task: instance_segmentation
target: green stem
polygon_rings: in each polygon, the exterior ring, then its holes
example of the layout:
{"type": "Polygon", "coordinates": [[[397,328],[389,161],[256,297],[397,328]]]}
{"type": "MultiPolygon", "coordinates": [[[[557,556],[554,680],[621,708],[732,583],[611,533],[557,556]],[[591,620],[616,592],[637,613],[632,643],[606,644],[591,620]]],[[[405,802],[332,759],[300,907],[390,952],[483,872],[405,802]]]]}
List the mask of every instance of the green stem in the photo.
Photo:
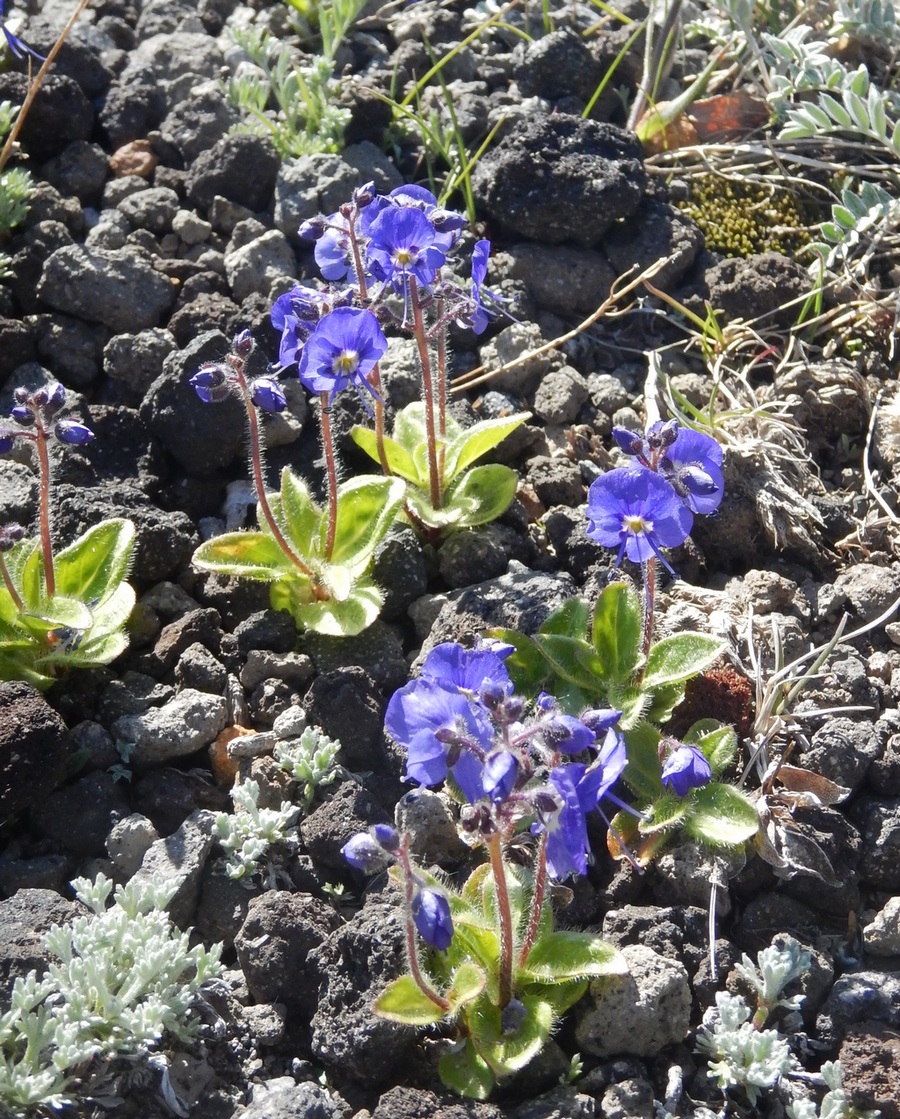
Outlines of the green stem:
{"type": "Polygon", "coordinates": [[[529,921],[524,940],[518,955],[519,966],[524,966],[537,937],[543,910],[547,879],[546,844],[546,831],[541,835],[536,863],[529,921]]]}
{"type": "Polygon", "coordinates": [[[488,841],[492,872],[494,878],[499,924],[500,954],[498,983],[499,989],[499,1002],[501,1010],[508,1004],[512,996],[512,978],[514,949],[513,940],[512,917],[504,863],[502,855],[502,845],[499,833],[495,833],[488,841]]]}
{"type": "Polygon", "coordinates": [[[37,417],[35,440],[39,467],[39,526],[47,596],[52,597],[56,594],[54,562],[50,532],[49,515],[50,465],[47,438],[40,417],[37,417]]]}
{"type": "Polygon", "coordinates": [[[327,476],[328,490],[327,498],[328,504],[328,518],[325,557],[330,560],[333,552],[336,532],[338,498],[337,487],[337,473],[330,418],[329,397],[328,392],[322,392],[320,396],[321,410],[321,425],[323,445],[327,476]]]}
{"type": "Polygon", "coordinates": [[[418,296],[417,283],[414,276],[410,276],[408,281],[409,285],[409,298],[413,309],[415,338],[417,342],[423,378],[423,393],[425,400],[425,412],[431,504],[436,511],[442,507],[442,490],[437,455],[437,436],[435,420],[435,396],[430,357],[421,306],[418,296]]]}

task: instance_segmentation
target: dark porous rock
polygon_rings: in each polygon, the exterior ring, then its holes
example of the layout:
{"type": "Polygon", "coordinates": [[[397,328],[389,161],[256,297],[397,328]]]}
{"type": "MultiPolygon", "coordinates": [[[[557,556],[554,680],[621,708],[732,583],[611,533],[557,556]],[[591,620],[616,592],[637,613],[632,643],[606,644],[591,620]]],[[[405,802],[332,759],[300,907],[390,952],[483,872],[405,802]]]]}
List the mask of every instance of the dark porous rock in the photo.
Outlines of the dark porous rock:
{"type": "Polygon", "coordinates": [[[561,456],[548,456],[540,455],[529,459],[527,466],[527,480],[534,490],[540,500],[545,506],[564,505],[571,507],[579,507],[585,501],[585,490],[579,465],[571,460],[561,456]]]}
{"type": "Polygon", "coordinates": [[[34,471],[27,465],[10,460],[6,460],[0,476],[0,514],[4,523],[13,522],[26,526],[31,523],[37,512],[38,494],[38,481],[34,471]]]}
{"type": "Polygon", "coordinates": [[[121,678],[111,681],[102,694],[99,701],[99,716],[108,726],[121,716],[142,714],[154,707],[161,706],[173,698],[175,692],[171,686],[162,684],[147,674],[127,670],[121,678]]]}
{"type": "Polygon", "coordinates": [[[703,910],[689,906],[643,906],[627,905],[620,909],[608,911],[603,919],[602,937],[619,947],[629,944],[645,944],[661,955],[683,960],[692,971],[699,967],[706,950],[707,917],[703,910]]]}
{"type": "Polygon", "coordinates": [[[799,940],[808,942],[816,937],[820,919],[810,906],[794,898],[765,889],[747,902],[733,931],[733,937],[738,947],[743,951],[754,955],[770,945],[773,933],[779,930],[787,931],[799,940]]]}
{"type": "Polygon", "coordinates": [[[39,324],[38,355],[47,367],[59,381],[68,387],[78,389],[86,388],[94,382],[101,371],[103,348],[109,336],[108,328],[89,324],[65,315],[54,314],[40,317],[39,324]]]}
{"type": "Polygon", "coordinates": [[[113,723],[111,730],[115,737],[129,746],[129,763],[136,768],[146,769],[172,759],[187,756],[209,746],[227,724],[227,704],[223,697],[185,688],[162,707],[153,707],[142,714],[121,716],[113,723]]]}
{"type": "Polygon", "coordinates": [[[570,365],[551,370],[545,375],[535,394],[534,409],[535,413],[548,424],[559,425],[571,424],[576,418],[582,406],[589,399],[589,391],[587,379],[570,365]]]}
{"type": "Polygon", "coordinates": [[[339,785],[331,797],[300,822],[300,834],[306,849],[315,862],[330,870],[345,873],[348,867],[340,850],[354,834],[367,830],[371,825],[391,822],[383,808],[368,791],[354,781],[348,780],[339,785]]]}
{"type": "Polygon", "coordinates": [[[895,893],[900,892],[900,798],[883,798],[864,796],[855,801],[848,812],[861,831],[862,840],[862,851],[859,863],[859,873],[861,880],[877,889],[895,893]]]}
{"type": "Polygon", "coordinates": [[[267,892],[250,901],[246,918],[234,940],[237,957],[251,993],[257,1002],[279,1001],[298,1014],[304,1024],[309,1021],[317,1005],[319,976],[309,957],[341,923],[336,911],[327,903],[311,896],[281,890],[267,892]]]}
{"type": "Polygon", "coordinates": [[[382,713],[381,692],[363,669],[357,666],[348,666],[320,674],[314,681],[304,703],[308,725],[319,726],[329,737],[339,740],[342,746],[341,757],[343,764],[352,771],[372,769],[383,762],[382,713]]]}
{"type": "Polygon", "coordinates": [[[817,1018],[816,1032],[831,1056],[836,1056],[839,1046],[849,1027],[863,1022],[876,1021],[895,1030],[900,1028],[900,977],[895,971],[868,969],[845,974],[836,980],[817,1018]]]}
{"type": "Polygon", "coordinates": [[[292,651],[297,643],[297,631],[295,622],[288,612],[267,609],[255,612],[238,624],[233,631],[240,651],[245,656],[254,650],[265,650],[277,653],[287,653],[292,651]]]}
{"type": "Polygon", "coordinates": [[[466,587],[480,581],[498,576],[506,571],[511,554],[520,553],[516,558],[522,559],[518,535],[508,527],[494,523],[465,530],[452,534],[439,550],[440,577],[452,588],[466,587]]]}
{"type": "Polygon", "coordinates": [[[451,595],[449,601],[441,608],[422,651],[422,657],[436,644],[446,641],[460,641],[469,645],[480,639],[483,629],[493,626],[516,629],[528,635],[534,633],[552,612],[575,594],[575,584],[569,575],[557,573],[548,575],[530,570],[516,561],[511,561],[506,575],[464,589],[451,595]]]}
{"type": "Polygon", "coordinates": [[[556,506],[548,511],[543,520],[543,525],[560,564],[581,584],[590,572],[595,569],[602,561],[610,559],[609,551],[587,536],[587,521],[584,515],[566,506],[556,506]]]}
{"type": "Polygon", "coordinates": [[[9,1007],[9,993],[15,978],[26,976],[33,969],[43,976],[53,955],[42,944],[44,934],[55,924],[66,924],[85,912],[83,905],[67,900],[51,890],[41,889],[25,889],[19,891],[11,898],[0,901],[0,1011],[5,1012],[9,1007]]]}
{"type": "Polygon", "coordinates": [[[108,341],[103,352],[103,364],[106,375],[128,389],[128,403],[139,406],[149,387],[162,373],[164,361],[177,347],[171,331],[161,328],[151,328],[134,334],[117,334],[108,341]]]}
{"type": "Polygon", "coordinates": [[[167,767],[152,770],[136,779],[134,783],[135,810],[147,816],[152,822],[159,834],[166,836],[174,833],[196,808],[205,808],[214,811],[227,811],[232,807],[229,792],[212,784],[208,775],[195,771],[190,773],[167,767]]]}
{"type": "MultiPolygon", "coordinates": [[[[417,1035],[414,1029],[374,1016],[371,1010],[372,1002],[388,984],[406,971],[405,930],[400,899],[392,894],[385,897],[370,895],[361,910],[311,954],[310,964],[319,975],[319,1002],[312,1020],[312,1052],[331,1071],[370,1087],[386,1086],[392,1082],[400,1070],[408,1071],[416,1059],[417,1035]]],[[[396,1119],[398,1112],[390,1112],[391,1117],[396,1119]]]]}
{"type": "Polygon", "coordinates": [[[202,643],[197,642],[188,646],[181,654],[175,667],[175,681],[180,686],[217,694],[222,694],[226,686],[228,674],[225,668],[202,643]]]}
{"type": "Polygon", "coordinates": [[[99,114],[99,124],[111,147],[115,150],[132,141],[144,138],[159,125],[165,115],[166,103],[164,92],[157,84],[148,82],[119,81],[113,83],[108,90],[99,114]]]}
{"type": "Polygon", "coordinates": [[[873,563],[857,563],[842,571],[835,580],[835,588],[849,603],[860,624],[872,622],[887,610],[896,598],[897,590],[898,571],[896,567],[880,567],[873,563]]]}
{"type": "Polygon", "coordinates": [[[209,859],[204,867],[201,877],[200,893],[195,919],[195,932],[205,944],[222,942],[225,946],[230,946],[245,920],[252,900],[264,892],[263,886],[231,877],[226,871],[223,859],[209,859]]]}
{"type": "Polygon", "coordinates": [[[13,820],[33,806],[41,804],[64,780],[67,766],[72,750],[72,742],[65,724],[56,712],[32,686],[20,681],[0,681],[0,820],[13,820]]]}
{"type": "Polygon", "coordinates": [[[604,253],[593,249],[561,245],[552,247],[530,243],[519,243],[506,250],[510,263],[507,269],[508,278],[522,282],[532,297],[542,308],[564,315],[579,313],[587,315],[596,310],[608,296],[616,275],[604,253]]]}
{"type": "Polygon", "coordinates": [[[347,1109],[333,1099],[328,1091],[316,1084],[306,1081],[295,1083],[292,1078],[284,1078],[287,1082],[283,1084],[277,1080],[254,1084],[250,1104],[235,1115],[235,1119],[346,1119],[347,1109]]]}
{"type": "Polygon", "coordinates": [[[371,1119],[504,1119],[504,1112],[495,1104],[459,1098],[455,1095],[435,1093],[424,1089],[402,1086],[397,1086],[382,1094],[371,1119]]]}
{"type": "Polygon", "coordinates": [[[74,745],[79,754],[86,757],[85,770],[106,770],[120,762],[121,758],[109,733],[100,723],[92,720],[84,720],[72,728],[71,732],[74,745]]]}
{"type": "Polygon", "coordinates": [[[205,477],[230,464],[242,449],[246,419],[244,410],[238,399],[230,397],[219,404],[208,404],[200,400],[189,381],[204,362],[221,361],[229,350],[229,341],[219,331],[209,331],[202,334],[183,350],[172,354],[165,360],[163,374],[149,387],[140,415],[149,429],[189,474],[205,477]]]}
{"type": "Polygon", "coordinates": [[[304,636],[303,651],[311,657],[319,673],[330,672],[349,663],[360,666],[386,693],[402,686],[408,678],[408,667],[404,656],[402,644],[397,632],[388,624],[378,619],[358,635],[350,637],[334,637],[310,632],[304,636]]]}
{"type": "Polygon", "coordinates": [[[83,205],[96,205],[100,200],[109,171],[108,160],[101,146],[77,139],[43,167],[42,172],[46,179],[64,195],[74,195],[83,205]]]}
{"type": "Polygon", "coordinates": [[[809,287],[809,277],[805,268],[798,262],[780,253],[767,252],[744,258],[728,258],[705,270],[703,285],[698,294],[722,312],[725,322],[740,318],[747,322],[763,318],[762,326],[770,328],[790,327],[798,316],[797,306],[793,301],[807,294],[809,287]]]}
{"type": "Polygon", "coordinates": [[[147,255],[130,245],[118,250],[90,249],[83,245],[69,245],[55,251],[46,262],[38,286],[38,296],[49,307],[91,322],[101,322],[117,333],[132,333],[157,325],[175,300],[175,289],[170,281],[154,269],[147,255]]]}
{"type": "Polygon", "coordinates": [[[803,846],[792,850],[800,862],[807,861],[822,877],[812,874],[796,874],[782,885],[784,892],[804,902],[818,912],[830,913],[856,911],[860,906],[860,881],[863,877],[864,845],[858,832],[838,809],[823,807],[799,807],[792,812],[792,820],[795,827],[799,829],[803,846]],[[831,873],[821,860],[824,855],[831,867],[831,873]]]}
{"type": "Polygon", "coordinates": [[[42,309],[36,290],[48,257],[58,249],[72,245],[72,236],[66,225],[59,221],[48,219],[29,228],[23,238],[17,238],[13,245],[10,285],[17,300],[24,313],[32,313],[42,309]]]}
{"type": "Polygon", "coordinates": [[[218,93],[205,90],[188,97],[173,108],[161,123],[159,131],[165,141],[174,145],[180,153],[186,165],[190,165],[205,151],[209,150],[230,131],[240,118],[236,109],[218,93]]]}
{"type": "Polygon", "coordinates": [[[878,1022],[861,1022],[847,1031],[840,1049],[842,1085],[850,1107],[868,1110],[878,1109],[882,1119],[900,1119],[900,1033],[878,1022]]]}
{"type": "Polygon", "coordinates": [[[279,157],[270,141],[263,137],[244,134],[224,136],[210,149],[202,153],[191,166],[186,184],[188,196],[195,205],[205,210],[209,209],[215,197],[219,196],[257,212],[264,210],[271,202],[280,163],[279,157]]]}
{"type": "Polygon", "coordinates": [[[788,411],[794,421],[805,433],[813,451],[824,451],[838,443],[843,435],[853,440],[865,435],[868,427],[870,408],[869,396],[865,380],[852,362],[837,357],[826,361],[802,363],[780,372],[776,381],[779,394],[796,402],[788,411]]]}
{"type": "Polygon", "coordinates": [[[29,201],[29,209],[21,228],[29,232],[46,222],[54,222],[62,224],[71,235],[77,237],[84,232],[84,218],[83,209],[77,198],[65,198],[49,183],[39,180],[34,186],[29,201]]]}
{"type": "Polygon", "coordinates": [[[214,814],[206,809],[195,809],[172,834],[154,841],[144,855],[140,868],[131,880],[137,886],[162,881],[175,886],[175,892],[165,907],[173,921],[181,929],[193,924],[198,901],[202,872],[214,844],[213,832],[214,814]]]}
{"type": "Polygon", "coordinates": [[[76,873],[78,859],[61,855],[36,856],[21,859],[0,857],[0,892],[6,896],[13,896],[18,890],[29,889],[49,890],[61,894],[67,889],[67,885],[76,873]]]}
{"type": "Polygon", "coordinates": [[[192,521],[182,512],[164,510],[150,500],[145,493],[126,483],[103,480],[86,489],[63,483],[54,486],[52,504],[55,530],[61,539],[68,543],[101,520],[113,517],[125,517],[134,521],[136,536],[131,582],[138,588],[172,576],[185,565],[198,542],[192,521]]]}
{"type": "Polygon", "coordinates": [[[120,202],[117,207],[135,228],[147,230],[157,235],[169,232],[172,227],[172,222],[180,207],[178,195],[172,188],[156,186],[130,194],[120,202]]]}
{"type": "Polygon", "coordinates": [[[174,668],[179,656],[191,645],[199,643],[212,652],[217,652],[221,644],[221,619],[217,610],[210,608],[199,608],[183,615],[176,620],[163,627],[151,653],[141,656],[138,668],[149,675],[161,678],[174,668]]]}
{"type": "Polygon", "coordinates": [[[669,258],[652,279],[653,285],[665,291],[671,290],[691,268],[704,246],[704,236],[695,221],[670,204],[656,199],[645,199],[632,217],[616,225],[607,235],[603,243],[608,259],[617,276],[635,269],[642,271],[662,258],[669,258]]]}
{"type": "MultiPolygon", "coordinates": [[[[55,56],[51,75],[64,76],[74,81],[87,98],[93,99],[107,87],[112,77],[110,70],[103,63],[98,52],[85,41],[83,25],[77,23],[72,33],[68,36],[55,56]]],[[[28,21],[27,32],[24,37],[29,46],[44,56],[48,55],[55,45],[59,36],[60,27],[56,22],[33,15],[28,21]]]]}
{"type": "MultiPolygon", "coordinates": [[[[531,1099],[512,1110],[511,1115],[512,1119],[593,1119],[599,1114],[594,1098],[567,1084],[558,1083],[552,1089],[536,1099],[531,1099]]],[[[564,1078],[568,1069],[568,1062],[552,1041],[545,1051],[551,1054],[556,1049],[557,1064],[562,1063],[562,1068],[556,1069],[550,1083],[564,1078]]],[[[540,1063],[543,1052],[526,1070],[530,1073],[533,1066],[540,1063]]],[[[523,1092],[524,1095],[532,1095],[532,1092],[523,1092]]],[[[517,1079],[517,1087],[521,1079],[520,1075],[517,1079]]],[[[605,1119],[611,1119],[609,1111],[605,1119]]]]}
{"type": "Polygon", "coordinates": [[[578,33],[570,28],[544,35],[528,43],[524,48],[514,70],[514,76],[520,91],[524,97],[536,96],[553,102],[571,94],[587,102],[603,76],[599,63],[578,33]]]}
{"type": "Polygon", "coordinates": [[[872,763],[882,752],[882,742],[873,724],[868,721],[856,721],[844,715],[827,719],[812,736],[809,749],[803,749],[796,763],[854,792],[862,784],[872,763]]]}
{"type": "Polygon", "coordinates": [[[35,831],[53,841],[55,846],[65,852],[81,856],[103,857],[105,853],[105,840],[113,825],[131,812],[124,786],[106,772],[93,772],[65,788],[58,790],[32,809],[30,820],[35,831]]]}
{"type": "Polygon", "coordinates": [[[262,680],[255,688],[249,698],[248,707],[251,723],[271,728],[280,715],[298,703],[300,697],[298,692],[283,679],[277,677],[262,680]]]}
{"type": "Polygon", "coordinates": [[[20,320],[0,317],[0,379],[5,380],[15,368],[27,362],[37,361],[37,354],[35,346],[36,340],[35,323],[26,323],[20,320]]]}
{"type": "Polygon", "coordinates": [[[491,217],[508,230],[544,244],[556,244],[568,241],[588,247],[595,245],[617,219],[630,217],[637,207],[646,184],[641,145],[635,137],[615,127],[562,114],[527,119],[478,162],[472,180],[475,197],[491,217]]]}
{"type": "MultiPolygon", "coordinates": [[[[61,153],[73,141],[90,139],[94,122],[94,113],[90,103],[75,81],[62,75],[57,76],[50,70],[32,103],[19,136],[23,148],[32,159],[39,163],[44,163],[61,153]]],[[[8,72],[0,75],[0,101],[9,100],[15,105],[22,105],[28,94],[28,81],[25,75],[8,72]]]]}
{"type": "Polygon", "coordinates": [[[422,548],[415,533],[410,528],[395,526],[376,549],[372,576],[384,594],[384,603],[381,610],[381,617],[387,622],[402,616],[413,602],[427,592],[428,585],[427,572],[422,548]]]}
{"type": "Polygon", "coordinates": [[[181,348],[187,348],[200,333],[213,329],[231,338],[241,327],[243,320],[240,306],[223,293],[199,293],[195,298],[178,309],[169,321],[168,328],[181,348]]]}

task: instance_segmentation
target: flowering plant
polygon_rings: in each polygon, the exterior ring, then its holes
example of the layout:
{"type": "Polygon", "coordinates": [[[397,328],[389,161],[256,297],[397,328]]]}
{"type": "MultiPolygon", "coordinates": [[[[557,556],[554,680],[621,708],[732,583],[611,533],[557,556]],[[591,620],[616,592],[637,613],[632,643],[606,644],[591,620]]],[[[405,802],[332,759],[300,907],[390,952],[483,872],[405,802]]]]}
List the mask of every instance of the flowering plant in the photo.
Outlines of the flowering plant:
{"type": "Polygon", "coordinates": [[[325,295],[300,286],[276,301],[272,321],[282,332],[280,359],[284,367],[297,362],[300,377],[313,391],[334,393],[352,381],[374,419],[374,430],[359,425],[352,430],[353,440],[389,474],[406,482],[405,515],[415,528],[430,537],[488,522],[503,513],[514,496],[517,480],[514,470],[499,464],[472,466],[529,417],[526,412],[462,427],[447,413],[447,329],[454,321],[480,334],[486,327],[495,297],[484,287],[490,244],[480,239],[472,251],[471,284],[465,289],[447,273],[459,251],[464,217],[440,207],[431,192],[414,185],[401,186],[385,196],[376,194],[369,183],[335,213],[305,223],[300,233],[315,241],[315,257],[324,278],[335,286],[325,295]],[[379,361],[388,347],[382,335],[376,345],[368,344],[380,322],[415,337],[422,380],[422,398],[398,411],[390,438],[384,431],[384,403],[379,361]],[[369,322],[367,338],[361,347],[347,332],[352,307],[364,308],[369,322]]]}
{"type": "Polygon", "coordinates": [[[48,688],[61,670],[71,667],[92,667],[109,663],[127,647],[125,625],[135,604],[134,592],[127,582],[135,534],[131,521],[110,518],[92,527],[66,548],[54,553],[50,525],[51,446],[83,446],[95,438],[91,430],[76,420],[58,418],[66,402],[66,389],[57,382],[31,392],[17,388],[10,422],[0,422],[0,454],[7,454],[23,442],[34,446],[39,476],[39,535],[27,538],[23,526],[9,522],[0,528],[0,679],[24,679],[40,689],[48,688]]]}
{"type": "Polygon", "coordinates": [[[589,489],[587,535],[617,552],[617,566],[625,556],[642,567],[644,597],[626,580],[614,581],[601,591],[593,608],[583,599],[571,599],[551,615],[532,638],[509,630],[494,630],[491,635],[516,646],[508,663],[519,688],[547,688],[567,711],[598,703],[619,709],[629,760],[622,776],[641,801],[641,815],[616,817],[609,845],[617,854],[623,853],[627,842],[641,862],[649,861],[679,828],[699,841],[716,846],[740,845],[758,831],[752,804],[738,790],[720,780],[737,752],[735,730],[707,718],[694,724],[680,742],[659,730],[684,697],[687,681],[712,666],[722,653],[722,643],[711,635],[685,631],[655,642],[653,636],[657,562],[674,574],[661,549],[682,545],[691,530],[694,515],[713,513],[723,493],[722,452],[715,439],[672,422],[652,424],[645,435],[618,429],[612,433],[619,447],[632,457],[627,464],[597,478],[589,489]]]}
{"type": "Polygon", "coordinates": [[[462,802],[459,825],[467,842],[487,855],[459,891],[413,865],[409,836],[383,824],[353,837],[344,848],[345,857],[357,869],[372,874],[390,863],[405,903],[409,973],[391,983],[375,1002],[375,1013],[414,1026],[442,1025],[454,1034],[438,1065],[444,1083],[465,1095],[483,1100],[499,1081],[524,1067],[544,1046],[561,1015],[583,995],[591,977],[625,973],[624,963],[613,948],[593,933],[553,930],[549,882],[586,873],[590,855],[586,817],[605,801],[621,804],[610,790],[626,765],[624,741],[617,727],[619,711],[590,710],[578,718],[563,713],[552,698],[542,694],[531,708],[515,693],[504,662],[509,646],[468,650],[449,642],[435,647],[425,660],[421,676],[396,692],[388,705],[385,728],[406,752],[407,778],[421,785],[438,785],[447,780],[462,802]],[[530,850],[531,869],[520,864],[530,850]],[[419,939],[430,949],[423,959],[419,939]]]}

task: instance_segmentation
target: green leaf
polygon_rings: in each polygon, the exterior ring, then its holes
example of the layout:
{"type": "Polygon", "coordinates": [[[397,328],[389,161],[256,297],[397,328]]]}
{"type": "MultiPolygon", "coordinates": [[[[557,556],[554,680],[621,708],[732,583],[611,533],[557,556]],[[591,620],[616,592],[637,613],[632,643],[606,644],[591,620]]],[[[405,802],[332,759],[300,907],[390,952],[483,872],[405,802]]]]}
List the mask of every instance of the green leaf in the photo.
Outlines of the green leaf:
{"type": "Polygon", "coordinates": [[[554,1016],[559,1018],[576,1003],[587,991],[590,980],[586,980],[531,983],[523,983],[520,989],[520,995],[538,997],[549,1006],[554,1016]]]}
{"type": "Polygon", "coordinates": [[[192,563],[202,570],[266,581],[277,579],[289,572],[299,572],[271,535],[265,532],[227,532],[200,545],[192,557],[192,563]]]}
{"type": "Polygon", "coordinates": [[[695,722],[685,735],[683,741],[697,746],[710,763],[715,778],[733,763],[737,750],[737,734],[732,726],[719,724],[716,720],[707,719],[695,722]]]}
{"type": "MultiPolygon", "coordinates": [[[[389,467],[394,474],[416,485],[427,485],[427,475],[423,478],[418,469],[411,454],[399,443],[385,436],[384,442],[385,454],[389,467]]],[[[376,436],[375,432],[358,424],[351,429],[350,434],[355,443],[376,462],[380,463],[376,436]]]]}
{"type": "Polygon", "coordinates": [[[132,556],[135,534],[133,522],[122,519],[112,519],[97,524],[56,555],[54,564],[57,593],[86,602],[101,600],[127,578],[132,556]]]}
{"type": "Polygon", "coordinates": [[[438,1071],[444,1085],[460,1095],[477,1100],[486,1100],[495,1086],[496,1080],[489,1066],[477,1053],[470,1039],[463,1044],[444,1053],[439,1060],[438,1071]]]}
{"type": "Polygon", "coordinates": [[[648,810],[649,820],[639,822],[639,830],[642,835],[650,836],[659,833],[671,832],[684,822],[691,810],[692,803],[689,797],[678,797],[675,793],[665,792],[655,800],[648,810]]]}
{"type": "Polygon", "coordinates": [[[484,970],[471,961],[464,961],[456,970],[453,975],[452,981],[446,996],[450,1004],[450,1014],[455,1015],[461,1007],[478,997],[485,988],[486,978],[484,970]]]}
{"type": "Polygon", "coordinates": [[[538,994],[530,992],[522,995],[520,999],[525,1011],[523,1019],[518,1028],[511,1034],[503,1034],[500,1008],[492,1004],[483,996],[474,1004],[475,1010],[467,1014],[467,1020],[476,1049],[498,1077],[507,1076],[525,1067],[541,1050],[548,1039],[553,1028],[554,1014],[550,1003],[538,994]]]}
{"type": "Polygon", "coordinates": [[[724,648],[722,641],[710,635],[685,632],[661,640],[653,645],[649,652],[642,683],[645,688],[653,688],[688,679],[702,672],[716,661],[724,648]]]}
{"type": "Polygon", "coordinates": [[[319,557],[323,517],[322,511],[314,502],[304,481],[287,468],[282,471],[280,494],[269,497],[275,518],[296,551],[306,561],[311,561],[319,557]]]}
{"type": "Polygon", "coordinates": [[[585,667],[583,661],[595,656],[593,650],[583,638],[571,638],[549,634],[539,634],[533,640],[558,676],[587,691],[600,691],[602,687],[602,679],[585,667]]]}
{"type": "Polygon", "coordinates": [[[674,683],[647,689],[647,698],[648,702],[643,712],[644,718],[658,724],[667,722],[671,716],[674,709],[684,698],[687,681],[683,680],[674,683]]]}
{"type": "Polygon", "coordinates": [[[661,779],[661,765],[659,757],[660,732],[650,723],[642,723],[624,732],[628,762],[623,775],[626,782],[642,801],[653,802],[665,792],[661,779]]]}
{"type": "Polygon", "coordinates": [[[373,1003],[373,1011],[381,1017],[412,1026],[424,1026],[440,1022],[445,1016],[445,1011],[423,993],[411,975],[403,975],[389,984],[373,1003]]]}
{"type": "Polygon", "coordinates": [[[312,594],[308,580],[290,574],[274,581],[270,590],[270,600],[273,610],[286,610],[293,616],[298,627],[308,629],[329,636],[354,636],[364,630],[377,619],[384,599],[380,590],[368,577],[355,580],[346,598],[340,601],[334,599],[318,600],[312,594]]]}
{"type": "Polygon", "coordinates": [[[518,483],[518,475],[509,467],[497,464],[473,467],[461,476],[444,494],[444,505],[446,510],[458,511],[458,517],[452,522],[460,527],[474,527],[494,520],[507,510],[514,497],[518,483]]]}
{"type": "Polygon", "coordinates": [[[587,601],[580,598],[573,598],[565,601],[559,608],[552,612],[538,630],[541,635],[548,634],[581,639],[585,639],[590,621],[590,607],[587,601]]]}
{"type": "Polygon", "coordinates": [[[526,980],[542,980],[551,982],[583,979],[602,975],[627,973],[627,966],[618,951],[595,934],[570,931],[555,931],[541,937],[534,945],[525,963],[518,973],[526,980]]]}
{"type": "Polygon", "coordinates": [[[531,413],[517,413],[512,416],[480,421],[472,426],[464,429],[447,444],[444,455],[444,482],[449,483],[474,462],[499,444],[514,430],[529,419],[531,413]]]}
{"type": "Polygon", "coordinates": [[[126,583],[120,583],[114,592],[92,609],[92,622],[87,638],[88,642],[116,632],[122,629],[127,622],[134,608],[136,596],[132,587],[126,583]]]}
{"type": "Polygon", "coordinates": [[[60,595],[56,595],[41,604],[40,613],[23,613],[19,615],[19,621],[22,627],[34,635],[43,637],[58,629],[68,629],[80,631],[88,630],[92,624],[91,610],[80,600],[60,595]]]}
{"type": "MultiPolygon", "coordinates": [[[[393,438],[414,460],[418,451],[423,448],[427,451],[428,441],[424,401],[414,401],[399,411],[396,416],[393,429],[393,438]]],[[[423,476],[427,479],[427,468],[423,476]]]]}
{"type": "Polygon", "coordinates": [[[753,838],[759,829],[759,819],[755,805],[742,793],[730,785],[716,782],[711,783],[691,793],[691,808],[683,827],[687,834],[701,842],[714,847],[730,847],[737,846],[753,838]]]}
{"type": "Polygon", "coordinates": [[[334,543],[329,562],[346,566],[354,573],[361,574],[369,567],[376,548],[388,531],[405,496],[406,488],[398,479],[373,476],[361,476],[339,486],[337,496],[337,514],[334,543]]]}
{"type": "Polygon", "coordinates": [[[516,631],[500,628],[492,628],[487,631],[488,636],[514,646],[515,651],[504,660],[517,693],[535,694],[545,683],[550,673],[550,666],[533,640],[516,631]]]}
{"type": "Polygon", "coordinates": [[[599,595],[594,610],[591,639],[602,667],[604,681],[625,683],[633,677],[641,662],[642,612],[639,596],[630,584],[619,582],[608,585],[599,595]]]}
{"type": "Polygon", "coordinates": [[[18,584],[21,590],[23,601],[26,607],[34,611],[38,610],[44,597],[44,573],[42,552],[39,546],[33,549],[24,559],[18,584]]]}

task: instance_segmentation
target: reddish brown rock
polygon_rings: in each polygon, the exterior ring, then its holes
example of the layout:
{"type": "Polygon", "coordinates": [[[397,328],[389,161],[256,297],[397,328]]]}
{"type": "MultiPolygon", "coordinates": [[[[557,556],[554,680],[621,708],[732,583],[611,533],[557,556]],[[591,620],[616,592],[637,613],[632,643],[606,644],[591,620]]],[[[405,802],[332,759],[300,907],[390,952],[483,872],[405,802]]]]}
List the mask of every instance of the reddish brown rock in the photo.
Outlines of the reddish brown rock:
{"type": "Polygon", "coordinates": [[[848,1029],[840,1050],[843,1084],[849,1102],[856,1108],[880,1110],[881,1119],[900,1119],[900,1032],[880,1022],[868,1021],[853,1026],[848,1029]]]}
{"type": "Polygon", "coordinates": [[[149,179],[159,161],[153,151],[149,140],[136,140],[122,146],[114,152],[109,161],[110,168],[113,174],[118,177],[133,175],[149,179]]]}

